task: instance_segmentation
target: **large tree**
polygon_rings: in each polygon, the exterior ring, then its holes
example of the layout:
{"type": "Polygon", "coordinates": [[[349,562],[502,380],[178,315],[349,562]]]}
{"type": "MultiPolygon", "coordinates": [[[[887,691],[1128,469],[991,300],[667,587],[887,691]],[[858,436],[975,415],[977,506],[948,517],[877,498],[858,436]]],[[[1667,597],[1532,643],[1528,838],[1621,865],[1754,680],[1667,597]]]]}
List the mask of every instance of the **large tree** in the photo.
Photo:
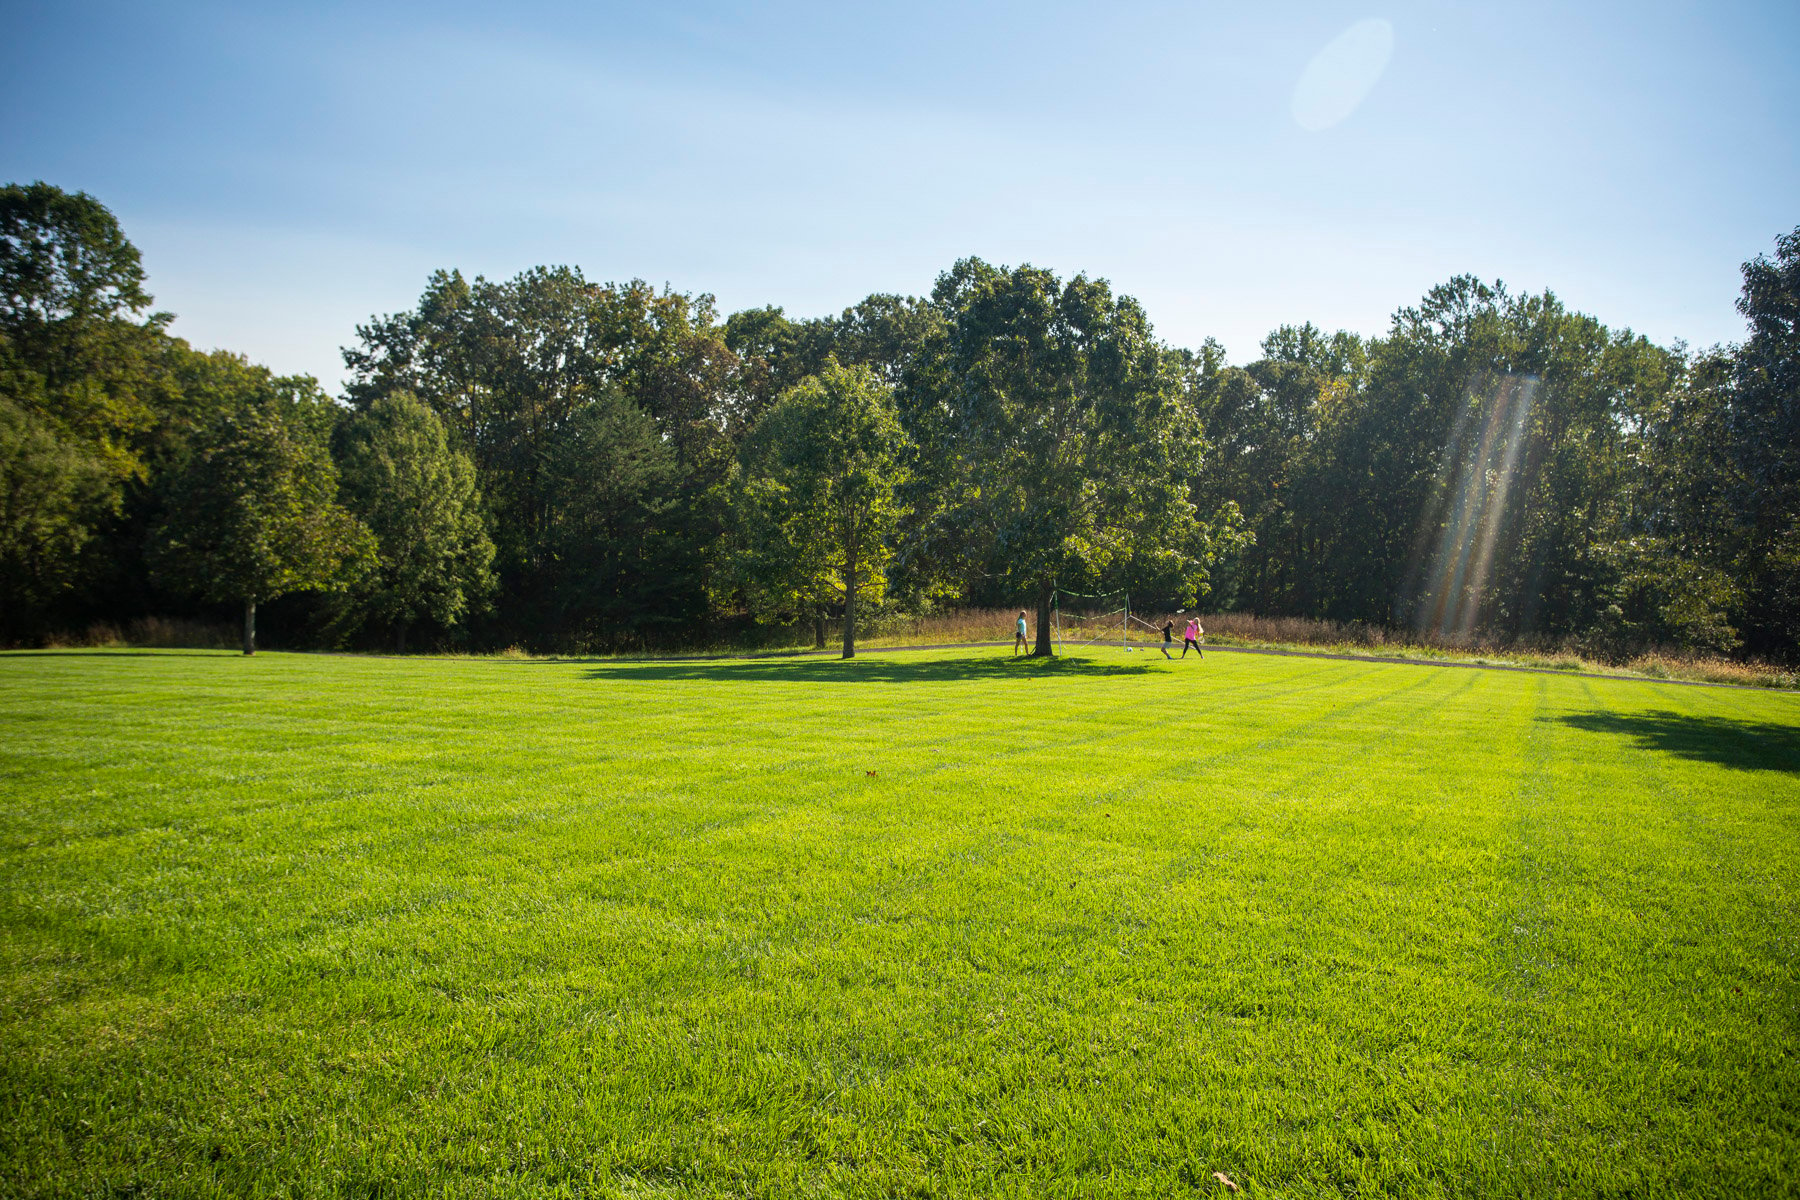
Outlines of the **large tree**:
{"type": "Polygon", "coordinates": [[[167,585],[218,602],[237,602],[243,605],[243,652],[254,654],[256,605],[291,592],[326,589],[349,583],[373,556],[373,540],[364,526],[337,502],[338,478],[325,438],[330,404],[310,378],[280,379],[265,376],[258,391],[200,435],[185,467],[168,482],[165,511],[152,532],[151,565],[167,585]]]}
{"type": "Polygon", "coordinates": [[[0,412],[0,638],[20,635],[75,583],[85,548],[99,528],[119,511],[127,485],[143,476],[142,440],[155,421],[164,386],[160,362],[170,340],[163,332],[169,315],[151,313],[139,256],[110,212],[94,198],[41,183],[0,187],[0,412]]]}
{"type": "Polygon", "coordinates": [[[1046,270],[1026,266],[1006,269],[968,258],[940,277],[932,298],[943,320],[909,378],[906,412],[935,495],[931,507],[911,531],[911,552],[938,571],[950,571],[1035,602],[1038,614],[1035,654],[1052,655],[1050,609],[1054,587],[1084,588],[1131,571],[1171,578],[1190,601],[1203,589],[1217,528],[1198,519],[1189,492],[1201,464],[1204,443],[1198,419],[1183,398],[1172,356],[1156,341],[1142,309],[1129,297],[1115,297],[1106,283],[1079,275],[1065,283],[1046,270]]]}
{"type": "Polygon", "coordinates": [[[334,442],[344,505],[368,527],[376,542],[376,560],[349,596],[356,614],[392,627],[397,651],[404,653],[409,626],[426,620],[448,630],[491,593],[494,549],[484,524],[473,466],[467,455],[449,446],[440,420],[410,392],[398,392],[379,398],[340,423],[334,442]]]}
{"type": "Polygon", "coordinates": [[[765,414],[746,444],[739,492],[736,560],[749,590],[815,607],[834,592],[843,602],[842,657],[854,658],[858,597],[884,585],[890,538],[900,513],[895,498],[904,477],[903,461],[909,449],[890,390],[868,366],[845,367],[829,355],[819,373],[794,386],[765,414]]]}
{"type": "Polygon", "coordinates": [[[679,475],[676,493],[658,515],[662,564],[687,559],[675,578],[692,585],[683,601],[662,614],[673,622],[695,617],[702,597],[699,567],[721,524],[704,498],[730,471],[734,437],[744,427],[741,392],[731,382],[736,359],[722,340],[710,298],[656,290],[641,282],[597,285],[570,268],[538,268],[501,283],[441,272],[433,276],[417,308],[359,326],[359,344],[344,351],[352,375],[348,398],[358,408],[398,388],[413,391],[443,420],[455,446],[471,454],[489,511],[499,577],[502,636],[540,643],[553,613],[570,611],[578,598],[546,594],[543,588],[573,577],[559,566],[567,548],[557,522],[582,499],[561,494],[569,476],[558,471],[569,431],[620,398],[652,419],[655,436],[672,450],[679,475]]]}
{"type": "Polygon", "coordinates": [[[1793,657],[1800,628],[1800,228],[1778,238],[1775,258],[1760,255],[1743,266],[1743,289],[1737,307],[1749,323],[1749,336],[1733,355],[1734,387],[1729,419],[1737,508],[1745,525],[1740,572],[1747,594],[1745,618],[1756,650],[1793,657]]]}

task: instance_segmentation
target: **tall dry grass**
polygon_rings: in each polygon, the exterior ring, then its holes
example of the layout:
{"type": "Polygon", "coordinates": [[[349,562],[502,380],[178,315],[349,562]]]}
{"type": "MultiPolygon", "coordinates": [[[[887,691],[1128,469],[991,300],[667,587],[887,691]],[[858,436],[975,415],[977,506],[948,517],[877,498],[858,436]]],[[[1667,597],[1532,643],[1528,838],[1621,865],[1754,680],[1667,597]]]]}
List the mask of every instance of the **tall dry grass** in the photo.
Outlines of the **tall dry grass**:
{"type": "Polygon", "coordinates": [[[240,647],[240,634],[235,625],[178,618],[141,617],[131,620],[123,630],[111,622],[96,622],[79,631],[62,631],[46,636],[44,646],[51,648],[127,648],[234,649],[240,647]]]}
{"type": "Polygon", "coordinates": [[[1711,656],[1699,656],[1659,651],[1637,656],[1625,664],[1625,668],[1635,674],[1650,677],[1736,685],[1790,689],[1800,688],[1800,672],[1757,662],[1744,663],[1711,656]]]}
{"type": "Polygon", "coordinates": [[[46,635],[41,644],[46,648],[60,649],[73,648],[117,648],[127,645],[124,635],[117,626],[109,622],[94,622],[82,630],[59,630],[46,635]]]}
{"type": "Polygon", "coordinates": [[[165,648],[221,649],[241,649],[242,631],[235,624],[160,617],[148,617],[132,620],[127,631],[127,640],[134,646],[165,648]]]}
{"type": "MultiPolygon", "coordinates": [[[[1236,613],[1213,613],[1200,616],[1208,644],[1276,649],[1301,648],[1330,653],[1484,663],[1542,669],[1800,690],[1800,672],[1760,662],[1744,662],[1668,649],[1640,653],[1624,661],[1607,661],[1575,644],[1532,640],[1505,642],[1489,637],[1439,637],[1360,623],[1236,613]]],[[[866,649],[1012,642],[1018,608],[969,608],[917,616],[891,612],[873,614],[858,627],[858,645],[866,649]]],[[[132,620],[124,629],[105,621],[50,637],[44,644],[62,648],[143,648],[238,649],[241,637],[235,624],[146,616],[132,620]]],[[[1122,617],[1097,605],[1096,610],[1064,609],[1058,615],[1062,644],[1118,642],[1122,617]]],[[[814,647],[811,624],[766,631],[752,643],[688,647],[687,653],[799,652],[814,647]]],[[[1172,620],[1178,632],[1190,614],[1184,612],[1134,611],[1129,643],[1148,646],[1161,642],[1155,627],[1172,620]]],[[[827,650],[838,647],[842,625],[834,621],[827,626],[827,650]]],[[[523,650],[512,648],[498,652],[505,657],[531,657],[523,650]]],[[[1026,612],[1035,635],[1036,613],[1026,612]]]]}
{"type": "MultiPolygon", "coordinates": [[[[1356,655],[1476,662],[1541,669],[1779,688],[1800,688],[1800,673],[1765,663],[1739,661],[1669,649],[1638,654],[1623,662],[1609,661],[1576,644],[1536,639],[1505,641],[1488,636],[1449,637],[1393,630],[1371,624],[1292,617],[1266,617],[1243,613],[1213,613],[1201,615],[1206,640],[1212,644],[1261,648],[1299,648],[1356,655]]],[[[970,609],[918,617],[890,618],[858,637],[866,647],[1010,642],[1018,609],[970,609]]],[[[1118,640],[1121,617],[1110,612],[1067,609],[1059,613],[1063,643],[1118,640]]],[[[1161,640],[1154,628],[1173,620],[1178,633],[1189,615],[1185,612],[1135,611],[1128,641],[1135,645],[1154,645],[1161,640]]],[[[1027,613],[1035,631],[1035,613],[1027,613]]]]}
{"type": "MultiPolygon", "coordinates": [[[[884,614],[867,623],[858,633],[858,645],[893,646],[944,644],[970,644],[984,642],[1012,642],[1019,609],[971,608],[919,616],[899,614],[884,614]]],[[[841,626],[835,623],[828,632],[834,644],[841,635],[841,626]]]]}

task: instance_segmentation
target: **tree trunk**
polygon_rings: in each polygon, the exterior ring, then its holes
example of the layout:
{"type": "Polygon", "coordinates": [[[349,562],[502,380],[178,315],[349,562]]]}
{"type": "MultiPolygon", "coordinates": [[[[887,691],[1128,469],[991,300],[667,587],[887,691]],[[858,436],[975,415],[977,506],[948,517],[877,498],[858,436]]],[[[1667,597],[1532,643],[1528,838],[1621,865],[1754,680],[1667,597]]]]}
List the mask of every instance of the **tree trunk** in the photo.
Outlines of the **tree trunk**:
{"type": "Polygon", "coordinates": [[[396,623],[396,653],[402,655],[406,653],[407,624],[404,620],[396,623]]]}
{"type": "Polygon", "coordinates": [[[255,654],[255,621],[256,603],[254,599],[246,599],[244,610],[243,633],[243,654],[248,656],[255,654]]]}
{"type": "Polygon", "coordinates": [[[815,649],[825,649],[827,644],[827,615],[822,607],[815,610],[814,617],[815,649]]]}
{"type": "Polygon", "coordinates": [[[842,658],[850,659],[855,657],[855,614],[856,592],[856,566],[853,556],[847,563],[845,583],[845,605],[842,658]]]}
{"type": "Polygon", "coordinates": [[[1040,591],[1037,608],[1037,623],[1035,647],[1032,653],[1034,657],[1054,657],[1051,622],[1051,604],[1054,590],[1047,584],[1040,591]]]}

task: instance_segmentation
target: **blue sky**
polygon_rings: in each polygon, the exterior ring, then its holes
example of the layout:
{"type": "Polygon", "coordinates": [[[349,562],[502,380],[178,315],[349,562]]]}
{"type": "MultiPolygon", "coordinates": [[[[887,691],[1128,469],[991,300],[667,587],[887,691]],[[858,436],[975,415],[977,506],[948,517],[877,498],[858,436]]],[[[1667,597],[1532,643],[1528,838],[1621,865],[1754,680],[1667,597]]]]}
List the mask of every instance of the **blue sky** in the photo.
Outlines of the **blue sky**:
{"type": "Polygon", "coordinates": [[[876,290],[923,294],[962,255],[1102,276],[1143,301],[1163,338],[1187,346],[1214,335],[1242,362],[1275,324],[1304,321],[1375,334],[1431,285],[1462,271],[1559,294],[1567,304],[1665,343],[1737,339],[1738,265],[1800,223],[1800,3],[1352,5],[1068,4],[1039,3],[353,5],[7,4],[0,177],[86,190],[111,206],[143,253],[158,306],[177,312],[176,333],[336,385],[355,322],[412,305],[434,267],[505,277],[537,264],[573,263],[595,280],[640,278],[715,295],[723,312],[773,302],[796,316],[833,312],[876,290]]]}

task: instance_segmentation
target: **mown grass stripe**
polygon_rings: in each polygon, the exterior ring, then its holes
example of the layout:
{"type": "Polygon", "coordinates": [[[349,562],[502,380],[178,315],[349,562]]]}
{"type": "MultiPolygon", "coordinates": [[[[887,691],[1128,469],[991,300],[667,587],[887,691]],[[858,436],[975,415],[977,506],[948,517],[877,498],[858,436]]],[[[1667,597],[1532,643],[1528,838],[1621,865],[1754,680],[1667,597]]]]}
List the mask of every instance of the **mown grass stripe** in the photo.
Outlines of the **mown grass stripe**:
{"type": "Polygon", "coordinates": [[[1756,748],[1796,727],[1791,705],[1567,678],[1230,655],[1197,670],[1108,651],[1053,671],[959,653],[803,664],[500,663],[267,657],[0,658],[0,721],[19,732],[0,791],[0,1107],[0,1190],[29,1196],[107,1192],[360,1194],[791,1194],[1174,1195],[1204,1189],[1221,1168],[1253,1194],[1405,1196],[1649,1191],[1675,1180],[1697,1195],[1780,1191],[1786,1145],[1745,1135],[1746,1161],[1720,1172],[1705,1130],[1790,1130],[1796,1074],[1778,1018],[1795,940],[1796,773],[1756,748]],[[1729,967],[1762,984],[1720,1024],[1694,974],[1729,967]],[[1743,737],[1673,737],[1657,713],[1728,730],[1743,737]],[[1687,1066],[1702,1051],[1727,1074],[1690,1095],[1687,1066]],[[1736,863],[1736,888],[1709,896],[1704,880],[1736,863]],[[1632,1129],[1680,1130],[1656,1145],[1632,1129]]]}

